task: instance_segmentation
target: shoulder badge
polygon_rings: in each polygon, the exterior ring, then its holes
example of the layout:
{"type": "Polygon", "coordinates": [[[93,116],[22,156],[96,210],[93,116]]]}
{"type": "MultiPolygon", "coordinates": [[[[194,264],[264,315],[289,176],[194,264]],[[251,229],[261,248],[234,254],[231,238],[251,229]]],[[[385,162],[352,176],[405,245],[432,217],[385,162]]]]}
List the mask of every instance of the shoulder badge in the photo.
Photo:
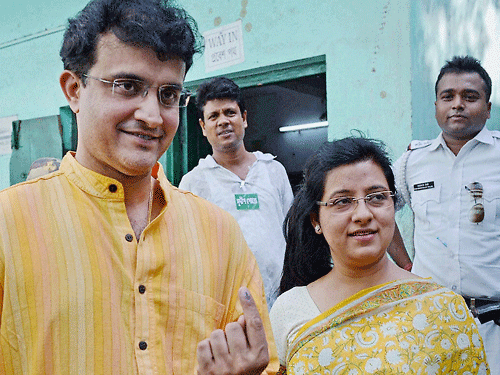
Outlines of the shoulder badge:
{"type": "Polygon", "coordinates": [[[497,138],[499,138],[500,140],[500,131],[496,130],[492,130],[491,132],[490,130],[492,137],[497,138]]]}
{"type": "Polygon", "coordinates": [[[407,150],[409,151],[417,149],[422,148],[429,146],[432,142],[434,140],[413,140],[408,146],[407,150]]]}

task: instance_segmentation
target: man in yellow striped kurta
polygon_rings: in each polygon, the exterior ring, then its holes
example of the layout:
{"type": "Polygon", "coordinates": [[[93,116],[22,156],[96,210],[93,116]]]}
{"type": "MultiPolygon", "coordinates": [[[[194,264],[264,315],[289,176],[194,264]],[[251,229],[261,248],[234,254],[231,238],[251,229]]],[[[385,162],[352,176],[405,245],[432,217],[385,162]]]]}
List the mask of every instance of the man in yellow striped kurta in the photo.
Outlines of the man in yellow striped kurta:
{"type": "Polygon", "coordinates": [[[161,7],[157,0],[93,0],[68,26],[61,51],[65,69],[60,78],[61,87],[78,120],[78,148],[65,156],[58,171],[9,188],[0,192],[0,374],[194,374],[198,363],[199,373],[274,373],[277,363],[259,270],[236,223],[229,214],[200,198],[171,186],[157,161],[170,144],[178,125],[179,107],[186,105],[189,96],[181,87],[196,48],[196,33],[190,18],[182,10],[161,7]],[[245,289],[238,291],[244,285],[255,298],[255,305],[245,289]]]}

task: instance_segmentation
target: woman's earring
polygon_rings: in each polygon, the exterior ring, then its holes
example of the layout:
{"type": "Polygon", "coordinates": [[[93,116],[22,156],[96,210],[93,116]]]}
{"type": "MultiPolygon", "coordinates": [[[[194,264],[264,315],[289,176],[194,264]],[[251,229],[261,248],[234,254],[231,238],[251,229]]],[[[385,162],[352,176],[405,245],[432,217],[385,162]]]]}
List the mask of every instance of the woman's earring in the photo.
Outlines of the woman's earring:
{"type": "Polygon", "coordinates": [[[319,224],[315,226],[315,230],[317,234],[320,234],[321,232],[321,228],[319,224]]]}

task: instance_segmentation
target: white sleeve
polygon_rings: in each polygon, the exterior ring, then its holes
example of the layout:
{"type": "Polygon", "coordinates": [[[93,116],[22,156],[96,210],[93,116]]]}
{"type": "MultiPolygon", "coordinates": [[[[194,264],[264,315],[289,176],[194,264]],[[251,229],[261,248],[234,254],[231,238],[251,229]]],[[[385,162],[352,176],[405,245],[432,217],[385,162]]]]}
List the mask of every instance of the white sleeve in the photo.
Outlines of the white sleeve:
{"type": "Polygon", "coordinates": [[[398,201],[396,206],[396,210],[399,210],[403,208],[405,204],[410,204],[410,198],[409,191],[407,186],[406,177],[406,167],[410,151],[406,151],[396,162],[393,166],[393,173],[395,178],[396,190],[398,201]]]}
{"type": "Polygon", "coordinates": [[[180,182],[179,185],[179,189],[185,190],[191,192],[196,195],[204,197],[201,193],[202,192],[201,188],[203,184],[200,181],[199,172],[193,169],[193,170],[189,172],[182,177],[180,182]]]}
{"type": "Polygon", "coordinates": [[[288,177],[286,170],[283,165],[279,162],[275,160],[273,163],[276,168],[274,168],[276,173],[277,180],[279,181],[279,185],[280,191],[281,201],[284,217],[287,214],[293,202],[294,198],[293,192],[288,177]]]}
{"type": "Polygon", "coordinates": [[[269,315],[271,323],[274,339],[276,346],[277,351],[280,365],[286,365],[287,338],[286,325],[285,318],[286,320],[286,306],[279,297],[274,303],[270,311],[269,315]]]}
{"type": "Polygon", "coordinates": [[[190,187],[189,178],[187,174],[182,177],[180,182],[179,185],[179,189],[186,190],[186,191],[190,191],[190,187]]]}
{"type": "Polygon", "coordinates": [[[284,179],[283,206],[283,210],[285,217],[293,202],[294,198],[293,192],[289,181],[288,176],[285,171],[284,179]]]}
{"type": "Polygon", "coordinates": [[[270,319],[277,350],[279,360],[281,365],[286,365],[286,359],[289,349],[289,345],[293,340],[296,334],[304,324],[320,314],[319,310],[311,298],[305,286],[303,287],[295,287],[279,296],[273,305],[270,312],[270,319]]]}

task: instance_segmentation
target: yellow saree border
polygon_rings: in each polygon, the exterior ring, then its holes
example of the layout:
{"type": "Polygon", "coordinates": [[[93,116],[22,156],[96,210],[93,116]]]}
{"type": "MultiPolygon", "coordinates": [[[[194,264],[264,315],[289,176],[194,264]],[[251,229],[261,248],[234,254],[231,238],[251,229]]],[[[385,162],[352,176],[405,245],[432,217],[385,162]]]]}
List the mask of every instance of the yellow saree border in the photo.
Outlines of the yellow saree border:
{"type": "Polygon", "coordinates": [[[427,293],[438,292],[445,288],[435,283],[429,279],[405,279],[403,280],[397,280],[365,289],[357,293],[314,318],[307,323],[298,331],[287,355],[286,363],[288,363],[295,353],[310,340],[326,331],[358,316],[369,313],[378,308],[394,303],[398,303],[405,299],[415,298],[427,293]]]}

